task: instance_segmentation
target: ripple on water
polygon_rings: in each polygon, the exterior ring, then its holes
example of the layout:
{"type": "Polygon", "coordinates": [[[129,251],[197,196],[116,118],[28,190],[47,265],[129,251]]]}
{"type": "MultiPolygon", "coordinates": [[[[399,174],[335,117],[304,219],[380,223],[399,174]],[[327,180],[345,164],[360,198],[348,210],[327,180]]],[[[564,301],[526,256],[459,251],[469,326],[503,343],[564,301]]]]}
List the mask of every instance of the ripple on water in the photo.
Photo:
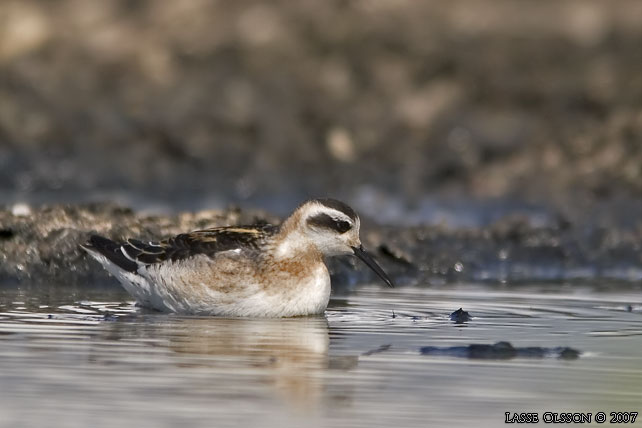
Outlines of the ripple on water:
{"type": "Polygon", "coordinates": [[[642,341],[640,301],[636,290],[597,291],[593,289],[533,286],[508,290],[489,286],[462,285],[443,288],[403,288],[392,290],[365,286],[351,295],[334,297],[325,316],[275,320],[190,317],[158,313],[135,307],[119,289],[96,295],[25,293],[18,290],[0,291],[0,411],[7,426],[173,426],[184,423],[193,426],[316,426],[423,426],[456,422],[490,427],[503,423],[504,411],[527,408],[536,411],[605,411],[636,408],[641,398],[642,370],[638,364],[642,341]],[[505,340],[517,347],[573,347],[583,352],[579,360],[538,359],[476,360],[419,354],[424,346],[445,347],[491,344],[505,340]],[[449,315],[460,306],[473,317],[461,325],[450,320],[449,315]]]}

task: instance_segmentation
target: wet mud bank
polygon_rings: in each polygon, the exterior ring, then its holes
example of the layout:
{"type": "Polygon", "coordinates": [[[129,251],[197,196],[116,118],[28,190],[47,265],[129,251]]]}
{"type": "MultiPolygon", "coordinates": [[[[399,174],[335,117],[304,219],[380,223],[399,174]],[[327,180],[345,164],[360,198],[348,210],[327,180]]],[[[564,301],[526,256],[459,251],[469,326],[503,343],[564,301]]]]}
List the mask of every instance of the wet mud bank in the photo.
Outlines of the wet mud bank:
{"type": "MultiPolygon", "coordinates": [[[[635,229],[584,229],[563,222],[556,226],[537,227],[530,224],[527,219],[512,216],[483,227],[454,229],[438,226],[382,226],[363,218],[362,239],[365,247],[373,253],[385,269],[400,285],[433,284],[461,281],[482,281],[516,283],[528,281],[616,280],[633,282],[642,280],[642,231],[635,229]]],[[[0,209],[0,284],[27,284],[44,287],[117,285],[97,264],[88,258],[79,247],[91,233],[98,233],[114,239],[133,237],[143,239],[158,239],[182,232],[218,226],[264,222],[278,224],[282,218],[263,211],[234,208],[168,215],[148,215],[123,207],[107,204],[57,205],[36,208],[20,205],[0,209]]],[[[345,257],[329,260],[335,286],[346,287],[377,280],[372,273],[354,258],[345,257]]]]}

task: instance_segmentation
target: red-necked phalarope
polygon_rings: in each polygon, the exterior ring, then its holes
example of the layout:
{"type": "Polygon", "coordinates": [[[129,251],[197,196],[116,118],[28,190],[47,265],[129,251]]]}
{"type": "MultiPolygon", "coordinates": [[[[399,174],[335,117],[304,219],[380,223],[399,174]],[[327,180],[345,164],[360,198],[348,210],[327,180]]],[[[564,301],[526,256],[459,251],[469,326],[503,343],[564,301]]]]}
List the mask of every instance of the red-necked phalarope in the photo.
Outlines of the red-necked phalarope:
{"type": "Polygon", "coordinates": [[[393,286],[392,281],[362,247],[359,236],[360,220],[356,213],[344,203],[331,199],[316,199],[303,203],[280,226],[264,225],[213,228],[178,235],[162,241],[145,243],[133,238],[122,244],[95,235],[82,247],[121,282],[123,286],[141,305],[164,311],[181,313],[255,317],[284,317],[324,313],[330,297],[330,278],[323,256],[356,255],[378,274],[389,286],[393,286]]]}

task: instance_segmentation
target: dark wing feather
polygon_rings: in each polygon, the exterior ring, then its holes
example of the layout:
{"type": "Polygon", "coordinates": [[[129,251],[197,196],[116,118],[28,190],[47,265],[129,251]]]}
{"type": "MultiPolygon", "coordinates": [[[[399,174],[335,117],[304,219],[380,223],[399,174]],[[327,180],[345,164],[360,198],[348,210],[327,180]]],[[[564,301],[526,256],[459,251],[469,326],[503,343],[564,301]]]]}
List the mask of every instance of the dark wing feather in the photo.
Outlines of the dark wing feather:
{"type": "Polygon", "coordinates": [[[120,244],[109,239],[96,235],[92,235],[87,243],[82,245],[87,251],[94,252],[101,254],[114,264],[127,271],[136,273],[138,266],[134,261],[129,259],[122,253],[120,244]]]}
{"type": "Polygon", "coordinates": [[[200,254],[212,257],[220,252],[238,249],[245,250],[257,250],[264,241],[278,231],[278,227],[270,225],[254,226],[224,227],[196,231],[177,235],[157,243],[150,242],[146,243],[136,240],[130,239],[127,243],[122,245],[122,251],[130,258],[144,264],[151,264],[170,260],[174,261],[188,258],[200,254]]]}

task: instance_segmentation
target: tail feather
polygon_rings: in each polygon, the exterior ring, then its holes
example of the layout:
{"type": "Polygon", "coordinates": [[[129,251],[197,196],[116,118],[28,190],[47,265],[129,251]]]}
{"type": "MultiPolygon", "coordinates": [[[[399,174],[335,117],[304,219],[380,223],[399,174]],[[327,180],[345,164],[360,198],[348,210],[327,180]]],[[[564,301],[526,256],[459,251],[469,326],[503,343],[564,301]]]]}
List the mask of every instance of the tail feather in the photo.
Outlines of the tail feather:
{"type": "Polygon", "coordinates": [[[136,273],[138,269],[138,265],[133,261],[125,257],[121,249],[121,244],[106,238],[96,235],[92,235],[87,243],[80,246],[90,253],[97,253],[102,255],[115,265],[124,270],[129,272],[136,273]]]}
{"type": "Polygon", "coordinates": [[[152,286],[145,276],[138,273],[139,265],[125,256],[122,251],[122,244],[110,240],[101,236],[93,235],[86,244],[80,246],[90,254],[90,255],[103,265],[106,270],[119,280],[122,285],[137,301],[140,305],[144,306],[155,307],[152,303],[152,286]]]}

